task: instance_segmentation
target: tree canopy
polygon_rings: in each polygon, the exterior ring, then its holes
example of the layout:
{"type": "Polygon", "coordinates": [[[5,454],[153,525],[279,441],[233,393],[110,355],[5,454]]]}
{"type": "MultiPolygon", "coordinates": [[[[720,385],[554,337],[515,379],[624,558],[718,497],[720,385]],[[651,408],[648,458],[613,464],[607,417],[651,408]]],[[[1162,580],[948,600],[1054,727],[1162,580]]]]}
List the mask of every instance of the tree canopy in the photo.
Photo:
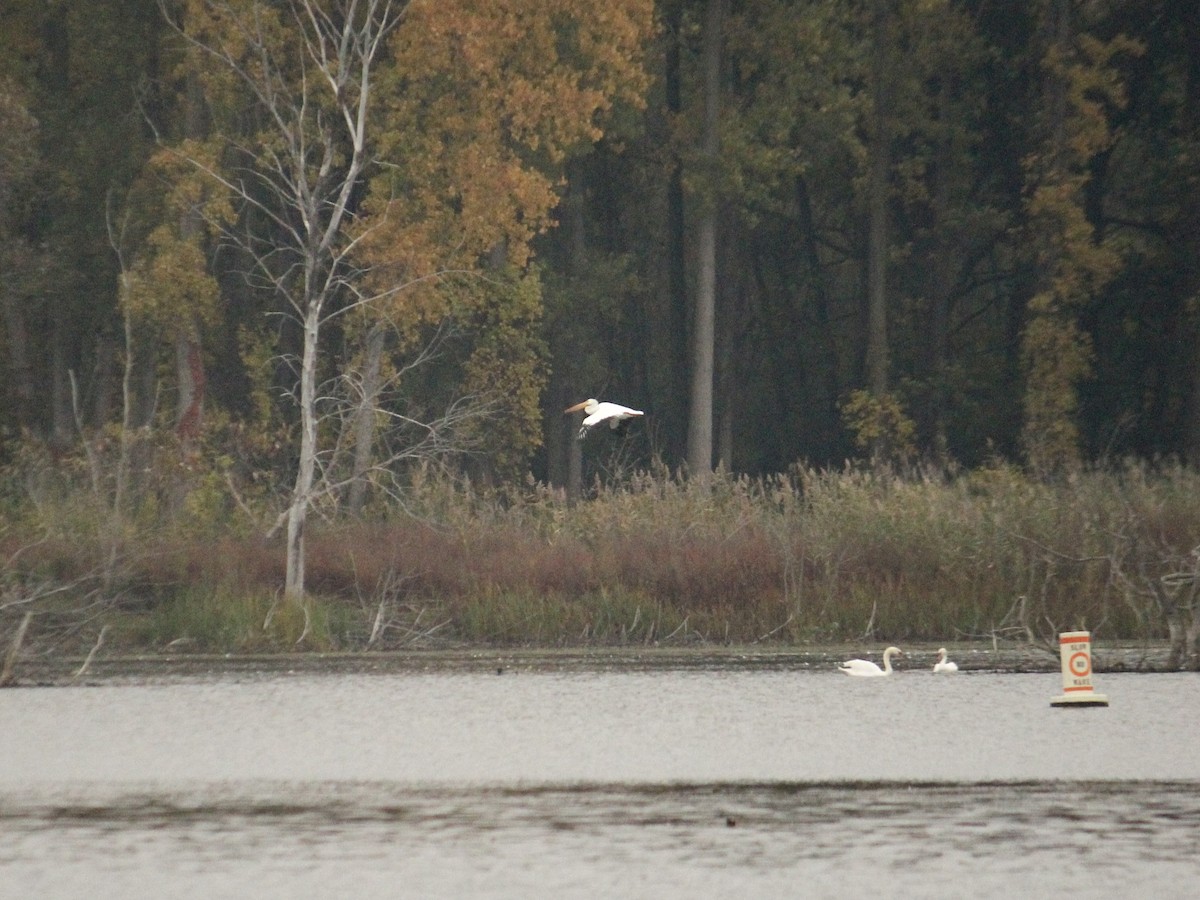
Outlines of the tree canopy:
{"type": "Polygon", "coordinates": [[[647,411],[627,438],[599,435],[586,447],[586,467],[686,463],[697,291],[712,294],[712,458],[740,472],[779,472],[798,460],[831,464],[861,453],[975,463],[1000,455],[1045,471],[1118,455],[1200,457],[1200,22],[1192,5],[1155,0],[977,2],[973,0],[612,0],[140,0],[126,4],[10,2],[0,46],[0,304],[0,455],[32,439],[62,449],[119,421],[123,381],[134,424],[186,448],[204,443],[239,491],[295,492],[295,462],[307,427],[316,468],[306,497],[335,506],[384,497],[417,458],[440,461],[494,484],[567,479],[571,434],[561,408],[591,395],[647,411]],[[363,26],[383,15],[364,93],[363,26]],[[719,5],[719,59],[706,32],[719,5]],[[313,382],[302,390],[307,345],[313,382]]]}

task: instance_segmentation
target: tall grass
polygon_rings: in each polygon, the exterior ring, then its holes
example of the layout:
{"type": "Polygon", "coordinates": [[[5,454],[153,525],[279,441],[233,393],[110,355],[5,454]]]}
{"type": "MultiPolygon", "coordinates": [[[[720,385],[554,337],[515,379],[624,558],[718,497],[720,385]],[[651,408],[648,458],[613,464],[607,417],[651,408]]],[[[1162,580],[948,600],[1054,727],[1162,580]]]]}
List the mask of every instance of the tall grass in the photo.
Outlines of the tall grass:
{"type": "MultiPolygon", "coordinates": [[[[308,556],[309,617],[263,627],[284,571],[282,544],[248,534],[243,520],[224,534],[208,519],[195,528],[179,513],[128,538],[112,608],[126,619],[121,634],[128,645],[236,650],[294,646],[353,649],[467,642],[565,645],[702,641],[792,643],[857,640],[1050,639],[1058,629],[1086,628],[1106,638],[1153,639],[1165,636],[1165,619],[1146,585],[1183,565],[1200,538],[1200,475],[1185,466],[1132,464],[1118,470],[1081,472],[1057,481],[1041,481],[1004,464],[969,472],[801,468],[765,479],[721,475],[704,484],[660,472],[636,474],[618,485],[596,485],[589,498],[572,506],[561,493],[542,486],[496,492],[447,478],[415,478],[404,505],[367,522],[332,519],[310,532],[308,556]]],[[[51,538],[32,544],[39,509],[24,508],[0,531],[0,553],[23,548],[7,589],[83,575],[96,554],[88,515],[72,530],[68,507],[53,506],[51,538]]]]}

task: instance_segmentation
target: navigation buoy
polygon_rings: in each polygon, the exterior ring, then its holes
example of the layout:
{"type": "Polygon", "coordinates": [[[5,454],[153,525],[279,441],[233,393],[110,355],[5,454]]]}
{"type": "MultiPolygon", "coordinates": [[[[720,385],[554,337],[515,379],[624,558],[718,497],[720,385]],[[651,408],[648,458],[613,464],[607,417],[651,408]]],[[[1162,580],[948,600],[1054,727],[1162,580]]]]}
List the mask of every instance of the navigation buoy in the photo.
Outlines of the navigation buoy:
{"type": "Polygon", "coordinates": [[[1063,686],[1063,695],[1051,700],[1051,706],[1060,707],[1077,707],[1108,706],[1108,699],[1105,695],[1095,692],[1092,683],[1092,663],[1089,631],[1059,633],[1060,654],[1063,686]]]}

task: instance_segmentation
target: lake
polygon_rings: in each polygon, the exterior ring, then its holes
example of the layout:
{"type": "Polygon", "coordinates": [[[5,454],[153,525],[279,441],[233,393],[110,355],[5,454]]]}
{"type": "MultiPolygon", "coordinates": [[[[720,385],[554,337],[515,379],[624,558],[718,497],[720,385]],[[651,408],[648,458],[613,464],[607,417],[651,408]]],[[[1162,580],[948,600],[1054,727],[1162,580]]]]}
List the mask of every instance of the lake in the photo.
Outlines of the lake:
{"type": "Polygon", "coordinates": [[[1066,895],[1192,897],[1200,872],[1200,675],[1100,673],[1096,684],[1112,701],[1106,709],[1055,709],[1059,675],[969,671],[947,678],[912,669],[886,679],[849,679],[831,670],[747,665],[697,655],[685,666],[621,665],[388,671],[298,669],[221,670],[145,680],[110,678],[89,686],[0,690],[0,897],[809,897],[971,894],[981,897],[1066,895]]]}

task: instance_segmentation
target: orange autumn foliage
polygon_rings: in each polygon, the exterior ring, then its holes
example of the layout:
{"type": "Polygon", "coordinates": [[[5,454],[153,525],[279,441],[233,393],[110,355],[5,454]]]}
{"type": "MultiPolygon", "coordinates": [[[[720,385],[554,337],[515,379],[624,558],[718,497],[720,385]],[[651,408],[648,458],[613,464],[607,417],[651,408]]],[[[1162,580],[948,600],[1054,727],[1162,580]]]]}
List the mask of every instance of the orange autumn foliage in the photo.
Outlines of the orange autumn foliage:
{"type": "MultiPolygon", "coordinates": [[[[385,172],[373,180],[365,218],[362,255],[383,282],[414,281],[446,269],[472,270],[500,247],[506,262],[522,268],[528,262],[532,238],[548,226],[550,213],[557,204],[563,162],[570,152],[602,137],[605,117],[616,103],[641,104],[648,78],[642,64],[642,50],[654,27],[652,0],[616,0],[602,4],[569,0],[414,0],[393,37],[390,70],[382,73],[377,98],[382,127],[376,147],[385,172]]],[[[441,303],[420,287],[404,293],[405,308],[421,317],[436,315],[441,303]]]]}

